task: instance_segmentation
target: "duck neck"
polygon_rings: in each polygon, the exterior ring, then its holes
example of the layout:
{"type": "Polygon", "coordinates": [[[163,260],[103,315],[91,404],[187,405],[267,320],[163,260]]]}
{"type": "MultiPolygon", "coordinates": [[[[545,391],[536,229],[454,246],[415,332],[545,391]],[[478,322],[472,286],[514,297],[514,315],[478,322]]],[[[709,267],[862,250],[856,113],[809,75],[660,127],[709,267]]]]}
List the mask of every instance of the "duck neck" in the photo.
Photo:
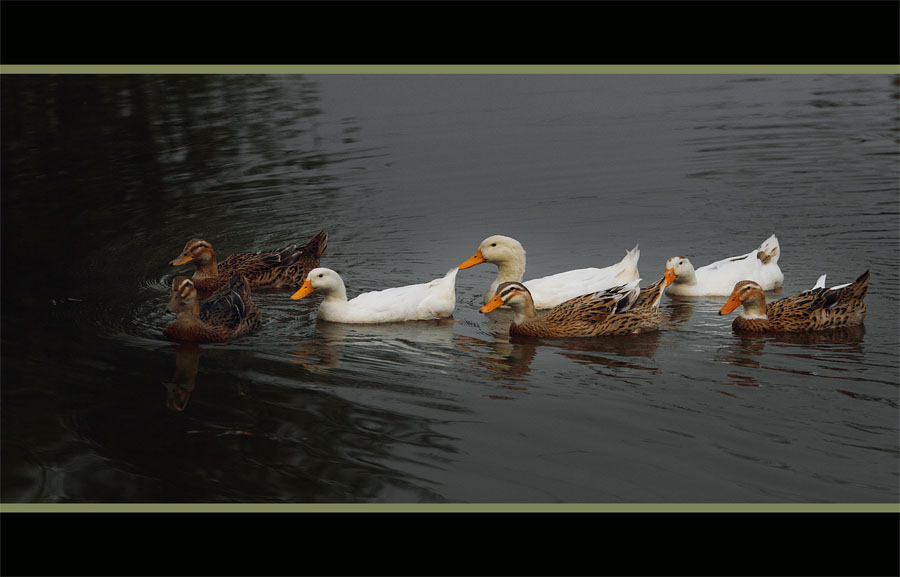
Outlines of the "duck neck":
{"type": "Polygon", "coordinates": [[[201,255],[194,259],[196,269],[192,279],[197,279],[218,278],[217,261],[214,253],[209,252],[201,255]]]}
{"type": "Polygon", "coordinates": [[[493,263],[498,267],[498,273],[496,279],[492,282],[484,296],[484,302],[487,303],[494,296],[499,285],[504,282],[521,282],[524,275],[525,267],[525,263],[524,254],[521,257],[514,260],[497,261],[493,263]]]}
{"type": "Polygon", "coordinates": [[[674,280],[673,283],[688,285],[696,284],[697,282],[696,275],[694,267],[690,264],[688,264],[685,271],[677,276],[674,280]]]}
{"type": "Polygon", "coordinates": [[[497,284],[505,282],[521,282],[525,271],[525,258],[522,256],[519,258],[509,260],[499,261],[495,263],[498,268],[497,284]]]}
{"type": "Polygon", "coordinates": [[[750,320],[758,320],[767,319],[767,308],[764,297],[752,297],[743,301],[743,310],[740,316],[742,318],[750,320]]]}
{"type": "Polygon", "coordinates": [[[535,320],[537,316],[535,307],[532,299],[529,298],[524,302],[517,301],[509,304],[514,313],[513,324],[520,325],[525,322],[535,320]]]}
{"type": "Polygon", "coordinates": [[[323,303],[343,303],[348,301],[345,286],[342,281],[337,285],[323,290],[323,303]]]}

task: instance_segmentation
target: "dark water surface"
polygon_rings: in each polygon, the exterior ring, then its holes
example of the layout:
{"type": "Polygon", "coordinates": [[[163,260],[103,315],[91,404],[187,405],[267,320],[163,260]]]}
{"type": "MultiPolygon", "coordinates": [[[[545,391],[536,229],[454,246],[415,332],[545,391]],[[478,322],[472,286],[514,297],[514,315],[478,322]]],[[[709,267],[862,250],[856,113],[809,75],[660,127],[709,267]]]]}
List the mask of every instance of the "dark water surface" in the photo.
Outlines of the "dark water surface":
{"type": "Polygon", "coordinates": [[[899,248],[898,84],[888,75],[282,76],[5,76],[2,80],[2,493],[3,502],[470,502],[629,503],[652,502],[898,502],[899,248]],[[859,330],[810,336],[738,336],[717,312],[725,298],[663,299],[664,329],[655,334],[579,341],[509,342],[507,314],[480,315],[480,297],[497,271],[487,264],[459,272],[454,320],[370,326],[316,324],[317,297],[291,302],[288,293],[258,293],[263,322],[259,332],[228,344],[185,346],[163,340],[169,280],[179,271],[166,265],[192,236],[208,239],[221,257],[303,241],[323,228],[331,235],[322,264],[341,272],[351,297],[359,292],[428,281],[471,256],[483,238],[500,233],[519,239],[528,251],[526,278],[614,262],[640,242],[642,278],[659,279],[667,256],[686,254],[698,265],[748,252],[774,232],[782,244],[783,295],[801,292],[826,273],[832,286],[872,269],[866,324],[859,330]]]}

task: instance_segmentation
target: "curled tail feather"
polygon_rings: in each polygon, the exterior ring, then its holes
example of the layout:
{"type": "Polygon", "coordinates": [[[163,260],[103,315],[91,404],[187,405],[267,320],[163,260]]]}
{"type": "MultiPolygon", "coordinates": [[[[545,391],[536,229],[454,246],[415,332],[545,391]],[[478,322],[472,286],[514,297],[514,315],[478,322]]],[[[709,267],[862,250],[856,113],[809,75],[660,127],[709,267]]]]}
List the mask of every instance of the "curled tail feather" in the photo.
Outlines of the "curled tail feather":
{"type": "Polygon", "coordinates": [[[629,279],[637,278],[639,274],[637,266],[640,256],[639,244],[629,251],[626,251],[626,256],[619,262],[625,268],[615,276],[618,278],[629,279]],[[633,273],[629,274],[632,269],[633,269],[633,273]]]}
{"type": "Polygon", "coordinates": [[[780,245],[775,235],[774,234],[765,240],[757,250],[757,258],[764,264],[776,264],[780,256],[780,245]]]}
{"type": "Polygon", "coordinates": [[[316,259],[320,259],[325,252],[327,247],[328,235],[326,231],[322,230],[308,241],[300,250],[301,253],[306,254],[314,254],[316,259]]]}
{"type": "Polygon", "coordinates": [[[852,283],[855,287],[855,291],[857,298],[862,298],[866,295],[870,276],[870,271],[868,268],[865,272],[852,283]]]}

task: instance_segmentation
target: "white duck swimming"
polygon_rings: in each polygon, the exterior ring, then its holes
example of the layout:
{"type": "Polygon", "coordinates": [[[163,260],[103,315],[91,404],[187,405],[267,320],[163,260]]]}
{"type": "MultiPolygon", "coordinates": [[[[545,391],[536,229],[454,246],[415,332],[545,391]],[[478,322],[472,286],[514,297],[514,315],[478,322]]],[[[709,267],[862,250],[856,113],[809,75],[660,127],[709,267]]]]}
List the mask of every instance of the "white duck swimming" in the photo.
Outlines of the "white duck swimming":
{"type": "Polygon", "coordinates": [[[344,282],[338,273],[328,268],[316,268],[309,272],[306,281],[290,298],[297,301],[316,291],[325,295],[318,309],[318,319],[343,323],[380,323],[437,319],[451,316],[455,307],[455,281],[458,269],[452,269],[445,276],[426,283],[411,285],[364,293],[348,301],[344,282]]]}
{"type": "MultiPolygon", "coordinates": [[[[607,290],[611,288],[639,278],[637,265],[640,255],[639,247],[635,246],[620,262],[604,268],[589,268],[572,270],[549,276],[523,282],[531,294],[536,309],[548,309],[574,297],[589,293],[607,290]]],[[[470,258],[459,265],[459,269],[465,269],[485,262],[495,264],[499,273],[484,295],[484,303],[489,302],[495,294],[498,286],[504,282],[522,282],[526,264],[525,251],[521,243],[512,238],[500,235],[496,235],[487,238],[481,243],[477,252],[470,258]]]]}
{"type": "Polygon", "coordinates": [[[666,267],[667,274],[674,274],[675,279],[666,289],[667,295],[692,296],[730,296],[736,282],[744,280],[751,280],[757,283],[765,290],[771,290],[783,284],[784,276],[777,263],[780,256],[780,246],[776,236],[772,235],[755,250],[743,255],[720,260],[695,270],[688,257],[673,256],[667,260],[666,267]]]}

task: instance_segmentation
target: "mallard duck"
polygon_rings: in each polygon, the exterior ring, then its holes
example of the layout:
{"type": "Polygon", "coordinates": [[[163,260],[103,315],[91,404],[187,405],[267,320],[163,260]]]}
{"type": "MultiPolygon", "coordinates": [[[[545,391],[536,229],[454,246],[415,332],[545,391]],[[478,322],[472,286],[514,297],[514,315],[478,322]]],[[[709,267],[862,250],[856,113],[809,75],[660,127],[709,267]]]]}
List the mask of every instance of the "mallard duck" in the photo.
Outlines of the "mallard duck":
{"type": "Polygon", "coordinates": [[[784,276],[777,263],[780,255],[780,246],[776,236],[772,235],[755,250],[743,255],[720,260],[695,270],[689,259],[682,256],[673,256],[667,260],[666,269],[674,272],[675,280],[666,290],[667,295],[690,296],[729,296],[735,283],[741,280],[753,280],[765,290],[771,290],[783,284],[784,276]]]}
{"type": "Polygon", "coordinates": [[[756,282],[746,280],[736,283],[728,301],[719,311],[719,315],[728,314],[743,304],[743,313],[735,319],[732,326],[735,331],[769,332],[793,332],[816,331],[862,324],[866,314],[865,296],[871,272],[867,271],[853,282],[829,288],[824,287],[824,275],[814,287],[797,295],[784,298],[767,304],[762,286],[756,282]]]}
{"type": "Polygon", "coordinates": [[[522,282],[502,282],[492,300],[481,308],[480,312],[487,313],[505,304],[513,309],[514,319],[509,328],[509,336],[554,337],[587,337],[634,334],[658,330],[661,320],[658,309],[662,294],[670,279],[665,276],[644,289],[639,288],[640,279],[600,292],[579,296],[558,305],[538,319],[530,291],[522,282]]]}
{"type": "Polygon", "coordinates": [[[443,277],[424,283],[364,293],[348,301],[344,282],[338,273],[328,268],[318,268],[311,270],[302,286],[291,296],[291,300],[300,300],[315,291],[325,295],[318,309],[318,319],[343,323],[379,323],[437,319],[451,316],[455,307],[455,281],[458,269],[454,268],[443,277]]]}
{"type": "Polygon", "coordinates": [[[512,238],[500,235],[496,235],[487,238],[481,243],[477,252],[470,258],[459,265],[459,269],[466,269],[482,263],[492,263],[498,267],[498,275],[484,295],[484,303],[490,302],[502,282],[519,282],[525,285],[530,292],[536,309],[549,309],[576,296],[606,290],[639,277],[637,265],[640,255],[639,247],[635,246],[620,262],[604,268],[589,268],[572,270],[540,278],[522,282],[526,264],[525,251],[521,243],[512,238]]]}
{"type": "Polygon", "coordinates": [[[225,285],[203,302],[199,302],[197,289],[193,281],[185,276],[179,276],[173,279],[167,311],[176,313],[176,320],[164,329],[164,335],[173,340],[201,342],[217,342],[229,340],[244,335],[260,325],[260,315],[251,298],[249,281],[240,274],[232,278],[229,284],[225,285]]]}
{"type": "Polygon", "coordinates": [[[192,239],[186,243],[181,254],[170,262],[170,266],[179,266],[193,261],[197,267],[191,279],[198,290],[205,292],[215,291],[237,273],[245,276],[253,289],[283,289],[292,288],[302,283],[307,273],[314,268],[318,267],[320,259],[326,250],[328,236],[325,231],[321,231],[302,246],[295,244],[276,250],[253,253],[239,253],[230,255],[219,264],[212,246],[208,241],[201,239],[192,239]]]}

